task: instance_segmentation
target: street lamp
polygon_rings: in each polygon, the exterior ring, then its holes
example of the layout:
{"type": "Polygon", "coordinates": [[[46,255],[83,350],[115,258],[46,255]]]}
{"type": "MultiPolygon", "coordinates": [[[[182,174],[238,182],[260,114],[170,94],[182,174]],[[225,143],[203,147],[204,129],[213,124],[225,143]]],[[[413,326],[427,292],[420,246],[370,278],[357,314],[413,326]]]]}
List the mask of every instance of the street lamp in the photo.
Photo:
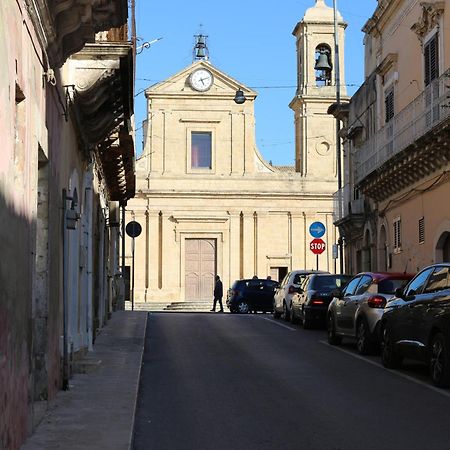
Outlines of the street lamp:
{"type": "Polygon", "coordinates": [[[242,89],[240,87],[236,92],[234,99],[234,102],[237,104],[241,104],[245,103],[246,99],[246,98],[242,89]]]}

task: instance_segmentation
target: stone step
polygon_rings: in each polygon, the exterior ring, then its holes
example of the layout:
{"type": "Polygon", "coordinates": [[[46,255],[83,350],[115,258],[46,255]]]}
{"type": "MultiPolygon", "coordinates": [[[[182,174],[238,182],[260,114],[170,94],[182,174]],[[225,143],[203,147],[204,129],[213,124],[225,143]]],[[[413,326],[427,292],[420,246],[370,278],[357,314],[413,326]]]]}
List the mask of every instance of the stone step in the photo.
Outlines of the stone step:
{"type": "MultiPolygon", "coordinates": [[[[171,304],[160,302],[134,302],[134,311],[147,311],[152,312],[165,311],[180,312],[184,311],[189,312],[201,312],[210,311],[212,305],[212,301],[187,301],[183,302],[178,301],[170,303],[171,304]]],[[[131,302],[125,302],[126,310],[131,310],[131,302]]]]}

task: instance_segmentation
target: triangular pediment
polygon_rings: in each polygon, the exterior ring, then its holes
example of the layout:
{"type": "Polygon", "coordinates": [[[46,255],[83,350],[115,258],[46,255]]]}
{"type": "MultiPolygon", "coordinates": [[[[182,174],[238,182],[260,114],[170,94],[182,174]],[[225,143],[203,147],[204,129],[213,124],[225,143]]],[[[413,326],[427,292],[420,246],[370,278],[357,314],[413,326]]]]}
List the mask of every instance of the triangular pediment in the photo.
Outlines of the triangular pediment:
{"type": "Polygon", "coordinates": [[[241,89],[244,93],[247,99],[254,99],[257,95],[257,93],[222,71],[218,69],[207,61],[201,60],[195,62],[169,78],[146,89],[145,92],[147,97],[163,96],[187,96],[191,97],[202,96],[235,96],[236,90],[241,89]],[[213,83],[210,89],[206,91],[200,92],[194,89],[190,84],[189,80],[191,73],[201,68],[207,69],[213,76],[213,83]]]}

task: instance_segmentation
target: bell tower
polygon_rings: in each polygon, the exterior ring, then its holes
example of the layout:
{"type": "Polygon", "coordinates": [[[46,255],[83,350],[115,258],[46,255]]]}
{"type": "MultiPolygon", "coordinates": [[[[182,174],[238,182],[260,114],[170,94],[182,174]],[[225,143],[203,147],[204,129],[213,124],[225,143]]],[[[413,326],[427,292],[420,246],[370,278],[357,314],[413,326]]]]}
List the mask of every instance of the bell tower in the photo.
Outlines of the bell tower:
{"type": "Polygon", "coordinates": [[[324,0],[316,0],[315,5],[307,10],[302,20],[297,24],[292,33],[296,38],[297,60],[297,89],[296,94],[289,106],[294,111],[295,123],[296,171],[309,178],[327,180],[335,180],[337,175],[336,160],[336,131],[335,118],[327,113],[329,106],[336,102],[338,93],[341,103],[348,103],[345,86],[344,67],[344,41],[346,24],[340,14],[336,11],[336,33],[334,9],[326,4],[324,0]],[[336,51],[335,34],[336,34],[339,59],[339,64],[336,64],[336,51]],[[336,85],[336,77],[339,81],[339,93],[336,85]],[[340,70],[337,78],[334,70],[340,70]]]}

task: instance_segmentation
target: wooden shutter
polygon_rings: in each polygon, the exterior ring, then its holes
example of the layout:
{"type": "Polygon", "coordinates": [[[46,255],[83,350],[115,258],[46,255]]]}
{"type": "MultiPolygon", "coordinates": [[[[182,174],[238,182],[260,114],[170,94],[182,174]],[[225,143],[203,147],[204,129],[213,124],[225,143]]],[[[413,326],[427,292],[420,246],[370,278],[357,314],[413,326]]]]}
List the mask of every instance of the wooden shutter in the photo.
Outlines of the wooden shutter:
{"type": "Polygon", "coordinates": [[[439,62],[438,39],[438,34],[436,33],[428,42],[425,46],[424,52],[425,74],[425,85],[428,86],[434,79],[438,78],[439,74],[439,62]]]}

